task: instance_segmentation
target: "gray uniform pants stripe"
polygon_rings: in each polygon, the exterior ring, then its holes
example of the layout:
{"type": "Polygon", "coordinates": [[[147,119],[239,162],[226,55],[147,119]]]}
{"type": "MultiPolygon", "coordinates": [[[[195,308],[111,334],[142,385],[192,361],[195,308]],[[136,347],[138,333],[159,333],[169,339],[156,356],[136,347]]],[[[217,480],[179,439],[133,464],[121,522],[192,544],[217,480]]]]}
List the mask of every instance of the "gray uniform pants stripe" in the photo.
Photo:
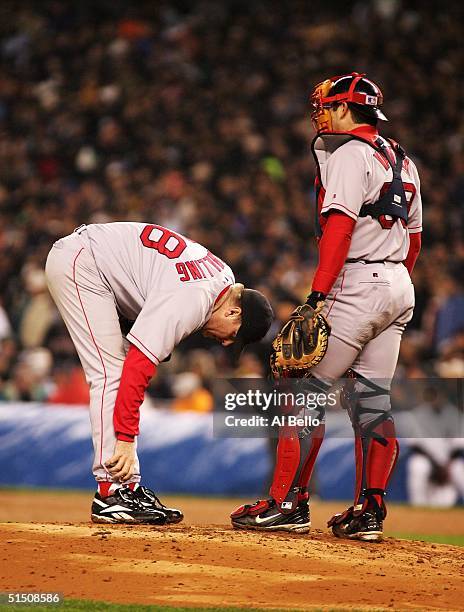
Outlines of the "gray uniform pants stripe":
{"type": "MultiPolygon", "coordinates": [[[[113,293],[100,276],[85,236],[75,233],[56,242],[49,254],[46,265],[46,275],[50,292],[67,327],[81,361],[90,389],[90,417],[94,452],[93,473],[98,481],[113,481],[104,464],[113,454],[116,440],[113,423],[114,406],[126,352],[113,293]]],[[[138,482],[140,478],[139,462],[137,458],[135,475],[129,482],[138,482]]]]}

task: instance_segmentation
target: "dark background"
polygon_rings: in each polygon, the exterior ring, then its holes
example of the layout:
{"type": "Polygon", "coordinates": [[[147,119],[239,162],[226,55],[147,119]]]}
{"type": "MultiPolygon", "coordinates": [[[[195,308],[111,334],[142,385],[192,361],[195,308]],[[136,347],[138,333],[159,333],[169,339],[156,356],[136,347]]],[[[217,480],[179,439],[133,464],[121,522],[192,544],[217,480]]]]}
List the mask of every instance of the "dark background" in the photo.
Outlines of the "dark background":
{"type": "Polygon", "coordinates": [[[240,282],[263,291],[273,303],[278,318],[266,341],[245,353],[235,373],[224,350],[193,336],[164,367],[150,391],[156,398],[177,395],[176,384],[206,388],[215,376],[266,375],[269,341],[281,323],[308,292],[318,256],[313,235],[314,166],[309,147],[313,134],[309,119],[308,97],[314,85],[325,78],[354,70],[364,72],[382,87],[389,123],[382,125],[382,132],[398,140],[417,164],[421,177],[424,208],[423,250],[413,275],[417,300],[416,312],[403,340],[398,377],[461,377],[464,373],[463,225],[464,221],[463,20],[461,2],[302,2],[130,2],[98,0],[94,2],[2,2],[0,12],[0,397],[6,399],[48,399],[52,401],[85,401],[86,390],[72,345],[47,293],[43,275],[45,259],[53,241],[83,223],[129,220],[153,222],[173,228],[204,244],[230,264],[240,282]]]}

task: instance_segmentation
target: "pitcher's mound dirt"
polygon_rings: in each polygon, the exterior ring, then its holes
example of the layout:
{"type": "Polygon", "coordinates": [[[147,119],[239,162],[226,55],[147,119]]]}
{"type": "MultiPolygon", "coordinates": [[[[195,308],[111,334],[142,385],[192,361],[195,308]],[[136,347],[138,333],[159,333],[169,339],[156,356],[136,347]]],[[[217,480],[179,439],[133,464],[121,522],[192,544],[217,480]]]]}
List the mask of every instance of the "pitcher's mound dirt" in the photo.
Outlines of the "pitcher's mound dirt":
{"type": "MultiPolygon", "coordinates": [[[[463,599],[464,548],[387,538],[381,545],[333,539],[327,532],[316,528],[309,536],[233,531],[226,525],[181,525],[170,527],[103,526],[65,521],[61,523],[4,523],[0,525],[1,548],[0,559],[0,591],[60,591],[68,598],[101,600],[114,602],[205,607],[222,606],[277,608],[339,608],[407,610],[461,610],[463,599]]],[[[187,500],[187,506],[197,505],[197,516],[211,511],[216,501],[187,500]]]]}

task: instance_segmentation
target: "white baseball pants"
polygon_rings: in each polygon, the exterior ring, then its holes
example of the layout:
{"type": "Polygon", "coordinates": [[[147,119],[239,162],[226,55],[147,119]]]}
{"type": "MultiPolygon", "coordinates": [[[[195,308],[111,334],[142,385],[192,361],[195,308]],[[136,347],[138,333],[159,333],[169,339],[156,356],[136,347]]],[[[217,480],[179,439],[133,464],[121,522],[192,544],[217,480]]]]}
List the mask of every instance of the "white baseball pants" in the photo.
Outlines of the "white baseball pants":
{"type": "Polygon", "coordinates": [[[402,263],[367,263],[346,263],[327,299],[323,312],[332,326],[332,332],[329,339],[327,353],[321,362],[310,371],[318,378],[330,384],[342,376],[350,368],[384,388],[389,388],[396,368],[402,335],[407,323],[412,317],[414,305],[414,289],[407,270],[402,263]]]}
{"type": "MultiPolygon", "coordinates": [[[[49,290],[66,325],[76,348],[90,388],[90,416],[94,453],[93,472],[97,481],[110,481],[114,480],[105,467],[105,462],[113,455],[116,441],[113,423],[113,415],[115,402],[126,352],[113,292],[97,270],[85,230],[80,233],[76,232],[56,242],[49,253],[46,265],[46,274],[49,290]]],[[[128,482],[140,482],[139,461],[136,457],[135,474],[128,482]]]]}

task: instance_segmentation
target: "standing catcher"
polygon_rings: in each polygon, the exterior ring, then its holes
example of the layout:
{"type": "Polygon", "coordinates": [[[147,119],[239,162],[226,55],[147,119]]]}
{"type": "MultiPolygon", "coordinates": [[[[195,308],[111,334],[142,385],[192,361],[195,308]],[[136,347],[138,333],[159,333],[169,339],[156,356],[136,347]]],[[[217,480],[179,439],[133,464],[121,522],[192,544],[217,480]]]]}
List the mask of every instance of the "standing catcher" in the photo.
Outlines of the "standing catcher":
{"type": "Polygon", "coordinates": [[[90,414],[94,451],[93,471],[98,487],[90,510],[94,522],[166,524],[179,522],[184,517],[179,510],[165,507],[150,489],[139,484],[141,479],[135,441],[139,432],[139,411],[147,385],[161,362],[166,361],[177,344],[184,338],[197,330],[227,346],[233,344],[237,354],[246,343],[258,341],[267,333],[273,317],[272,308],[263,294],[236,283],[231,268],[200,244],[159,225],[125,222],[81,226],[71,235],[57,241],[49,253],[46,265],[48,286],[74,343],[90,386],[90,414]],[[119,319],[133,323],[126,335],[129,346],[127,353],[119,319]]]}
{"type": "MultiPolygon", "coordinates": [[[[338,378],[348,377],[342,393],[342,404],[348,411],[355,433],[356,483],[353,506],[331,518],[328,524],[336,536],[376,541],[382,538],[386,509],[383,495],[399,454],[390,402],[390,388],[397,362],[402,334],[413,313],[414,291],[410,276],[420,250],[422,214],[419,177],[415,165],[395,141],[380,136],[377,130],[378,120],[387,120],[380,108],[384,99],[378,86],[362,74],[354,73],[326,80],[316,86],[311,97],[311,118],[317,133],[312,145],[317,171],[316,185],[317,205],[315,222],[319,251],[319,262],[306,303],[297,309],[274,342],[271,366],[275,377],[306,377],[304,388],[325,393],[338,378]],[[331,326],[329,341],[325,317],[331,326]],[[321,347],[328,350],[321,361],[321,347]]],[[[307,487],[323,437],[324,428],[322,424],[313,430],[293,430],[292,435],[280,436],[270,499],[239,507],[231,516],[234,527],[307,532],[310,526],[307,487]]],[[[323,423],[323,408],[319,407],[320,418],[323,423]]]]}

